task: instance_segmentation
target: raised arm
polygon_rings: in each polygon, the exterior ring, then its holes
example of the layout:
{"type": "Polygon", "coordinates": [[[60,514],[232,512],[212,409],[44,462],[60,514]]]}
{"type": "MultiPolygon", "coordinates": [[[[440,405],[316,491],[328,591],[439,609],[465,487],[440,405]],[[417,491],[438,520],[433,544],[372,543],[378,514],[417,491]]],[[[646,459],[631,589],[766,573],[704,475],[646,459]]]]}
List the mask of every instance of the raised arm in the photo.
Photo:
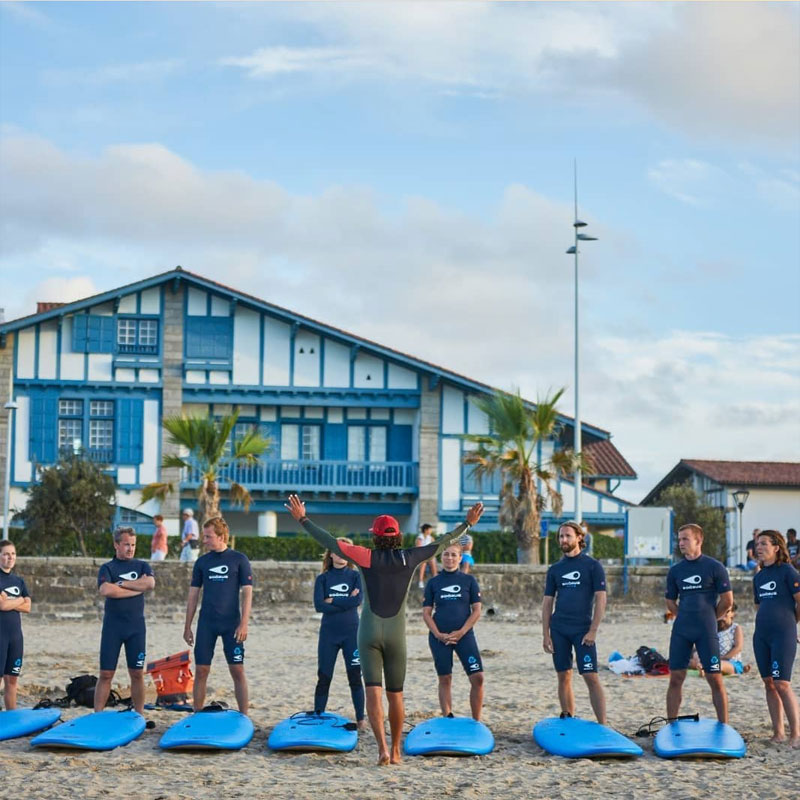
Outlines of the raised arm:
{"type": "Polygon", "coordinates": [[[451,543],[464,534],[467,530],[478,522],[484,510],[483,504],[479,501],[469,509],[466,516],[466,521],[460,524],[452,531],[446,534],[437,541],[434,556],[440,555],[451,543]]]}
{"type": "Polygon", "coordinates": [[[288,501],[285,506],[291,515],[320,545],[343,558],[349,558],[342,551],[336,538],[328,532],[316,525],[308,519],[306,512],[305,505],[295,493],[288,496],[288,501]]]}

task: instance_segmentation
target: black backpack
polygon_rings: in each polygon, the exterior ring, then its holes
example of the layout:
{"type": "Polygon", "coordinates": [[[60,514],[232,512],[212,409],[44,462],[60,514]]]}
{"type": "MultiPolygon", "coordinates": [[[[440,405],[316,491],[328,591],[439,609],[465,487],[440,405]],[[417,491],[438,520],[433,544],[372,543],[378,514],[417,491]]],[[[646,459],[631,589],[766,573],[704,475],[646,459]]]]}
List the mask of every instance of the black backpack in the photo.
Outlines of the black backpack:
{"type": "MultiPolygon", "coordinates": [[[[66,688],[66,696],[53,701],[46,699],[41,700],[35,708],[45,708],[54,706],[61,707],[69,707],[73,703],[78,706],[94,708],[94,701],[95,689],[98,679],[95,675],[82,674],[71,679],[66,688]]],[[[116,691],[111,690],[105,706],[114,706],[127,703],[130,701],[123,699],[116,691]]]]}
{"type": "Polygon", "coordinates": [[[636,654],[640,664],[647,674],[655,671],[662,672],[669,662],[664,656],[654,649],[646,646],[642,646],[637,649],[636,654]]]}

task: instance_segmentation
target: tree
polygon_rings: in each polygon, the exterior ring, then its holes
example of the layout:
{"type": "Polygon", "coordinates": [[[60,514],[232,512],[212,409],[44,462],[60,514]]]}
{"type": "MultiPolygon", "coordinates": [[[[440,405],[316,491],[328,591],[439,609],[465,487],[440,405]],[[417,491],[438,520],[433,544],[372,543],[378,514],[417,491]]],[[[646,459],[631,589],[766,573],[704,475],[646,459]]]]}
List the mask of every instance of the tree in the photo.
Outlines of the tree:
{"type": "Polygon", "coordinates": [[[110,531],[112,523],[116,500],[116,487],[113,478],[104,471],[103,467],[78,454],[71,453],[62,457],[54,466],[42,468],[38,482],[32,486],[27,506],[17,517],[25,526],[25,535],[49,548],[65,536],[74,536],[75,544],[83,556],[87,555],[84,536],[110,531]]]}
{"type": "Polygon", "coordinates": [[[562,513],[563,501],[554,484],[559,477],[573,472],[579,462],[585,470],[590,466],[571,450],[556,450],[546,463],[537,463],[538,445],[555,437],[559,429],[557,404],[564,392],[563,388],[530,406],[516,393],[497,392],[491,396],[478,399],[475,404],[488,416],[491,433],[484,435],[467,434],[461,438],[477,446],[465,454],[463,463],[475,465],[472,474],[479,480],[499,472],[502,480],[499,517],[500,524],[513,530],[516,537],[519,563],[539,563],[540,522],[542,513],[548,505],[557,517],[562,513]],[[537,484],[540,480],[544,491],[540,493],[537,484]]]}
{"type": "Polygon", "coordinates": [[[657,497],[652,505],[672,508],[675,515],[675,530],[688,523],[695,523],[701,526],[704,532],[703,553],[726,563],[727,548],[724,512],[720,509],[705,503],[689,482],[668,486],[657,497]]]}
{"type": "MultiPolygon", "coordinates": [[[[240,413],[237,407],[233,413],[219,418],[178,416],[166,417],[161,424],[169,434],[168,442],[188,452],[185,456],[171,454],[163,456],[162,465],[164,469],[177,468],[189,471],[196,470],[200,473],[200,484],[198,493],[201,509],[201,525],[207,519],[219,515],[219,481],[226,468],[237,465],[252,466],[270,447],[270,439],[261,435],[255,426],[242,435],[235,437],[232,445],[230,440],[240,413]]],[[[142,503],[155,499],[162,501],[176,488],[172,482],[157,482],[147,485],[142,491],[142,503]]],[[[230,500],[248,510],[252,499],[246,487],[231,479],[229,492],[230,500]]]]}

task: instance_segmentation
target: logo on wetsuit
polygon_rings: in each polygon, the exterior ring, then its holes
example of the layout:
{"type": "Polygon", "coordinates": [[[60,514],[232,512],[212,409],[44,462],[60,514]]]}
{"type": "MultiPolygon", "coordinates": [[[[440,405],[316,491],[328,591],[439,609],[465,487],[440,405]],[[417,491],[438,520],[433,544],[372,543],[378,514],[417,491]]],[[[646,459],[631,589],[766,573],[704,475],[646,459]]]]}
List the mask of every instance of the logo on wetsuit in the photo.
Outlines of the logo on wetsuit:
{"type": "Polygon", "coordinates": [[[142,667],[144,666],[145,658],[145,654],[144,652],[140,652],[137,657],[137,661],[136,663],[137,669],[138,667],[142,667]]]}
{"type": "Polygon", "coordinates": [[[328,595],[330,597],[335,597],[348,596],[349,592],[349,585],[345,583],[341,583],[330,587],[328,595]]]}
{"type": "Polygon", "coordinates": [[[780,676],[780,670],[779,665],[777,661],[773,661],[772,666],[772,677],[777,678],[781,677],[780,676]]]}
{"type": "Polygon", "coordinates": [[[15,661],[11,671],[11,675],[17,675],[21,672],[22,659],[17,658],[15,661]]]}
{"type": "Polygon", "coordinates": [[[777,591],[775,591],[777,587],[777,583],[774,581],[770,581],[766,583],[759,586],[759,599],[767,597],[773,597],[777,595],[777,591]]]}
{"type": "Polygon", "coordinates": [[[240,646],[236,646],[233,651],[233,662],[242,662],[243,658],[242,650],[240,646]]]}
{"type": "Polygon", "coordinates": [[[708,671],[711,672],[717,672],[720,670],[719,659],[717,656],[712,656],[710,660],[711,664],[708,671]]]}
{"type": "Polygon", "coordinates": [[[567,586],[576,586],[580,585],[580,580],[581,574],[578,570],[572,572],[564,574],[562,577],[562,587],[567,586]]]}
{"type": "Polygon", "coordinates": [[[224,581],[228,579],[229,566],[225,565],[223,565],[216,567],[209,567],[209,580],[224,581]]]}
{"type": "Polygon", "coordinates": [[[353,655],[350,664],[351,667],[360,666],[360,656],[359,651],[357,648],[353,653],[353,655]]]}
{"type": "Polygon", "coordinates": [[[591,656],[588,654],[586,654],[583,659],[584,665],[584,669],[592,669],[593,667],[591,656]]]}
{"type": "Polygon", "coordinates": [[[138,574],[135,570],[127,573],[121,574],[119,576],[119,580],[127,580],[132,581],[137,580],[138,574]]]}
{"type": "Polygon", "coordinates": [[[468,661],[470,671],[477,671],[480,669],[480,665],[477,663],[477,659],[473,656],[469,656],[468,661]]]}
{"type": "Polygon", "coordinates": [[[10,586],[3,590],[7,595],[16,597],[20,596],[20,588],[16,586],[10,586]]]}
{"type": "Polygon", "coordinates": [[[702,583],[703,579],[701,575],[693,575],[683,579],[683,590],[689,590],[698,589],[702,588],[702,583]]]}
{"type": "Polygon", "coordinates": [[[442,587],[441,592],[440,599],[459,599],[461,596],[461,589],[460,585],[450,585],[452,586],[442,587]]]}

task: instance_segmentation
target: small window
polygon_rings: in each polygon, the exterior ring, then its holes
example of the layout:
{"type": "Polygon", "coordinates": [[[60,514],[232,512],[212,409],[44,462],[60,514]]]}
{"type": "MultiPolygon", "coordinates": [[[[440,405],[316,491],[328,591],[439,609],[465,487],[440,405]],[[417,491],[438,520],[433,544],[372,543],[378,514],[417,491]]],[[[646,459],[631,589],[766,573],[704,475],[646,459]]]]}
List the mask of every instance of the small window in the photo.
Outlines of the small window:
{"type": "Polygon", "coordinates": [[[59,416],[82,416],[83,412],[83,400],[67,399],[59,399],[59,416]]]}
{"type": "Polygon", "coordinates": [[[139,323],[138,338],[138,344],[144,346],[156,346],[158,343],[158,322],[155,320],[141,320],[139,323]]]}
{"type": "Polygon", "coordinates": [[[82,444],[82,419],[60,419],[58,423],[58,444],[59,450],[79,450],[82,444]]]}
{"type": "Polygon", "coordinates": [[[320,460],[320,426],[316,425],[302,425],[302,446],[301,459],[304,460],[316,461],[320,460]]]}
{"type": "Polygon", "coordinates": [[[136,321],[131,319],[121,319],[118,321],[117,334],[117,344],[124,346],[134,346],[136,343],[136,321]]]}
{"type": "Polygon", "coordinates": [[[386,455],[387,429],[383,426],[371,426],[369,429],[369,462],[386,462],[386,455]]]}
{"type": "Polygon", "coordinates": [[[114,402],[110,400],[90,400],[90,417],[114,417],[114,402]]]}
{"type": "Polygon", "coordinates": [[[90,450],[111,450],[113,447],[113,420],[98,420],[90,419],[89,436],[89,446],[90,450]]]}
{"type": "Polygon", "coordinates": [[[347,460],[362,462],[366,460],[366,447],[365,426],[349,426],[347,430],[348,439],[347,450],[347,460]]]}
{"type": "Polygon", "coordinates": [[[124,354],[134,354],[157,355],[159,348],[159,320],[149,319],[121,318],[117,320],[117,352],[124,354]]]}

